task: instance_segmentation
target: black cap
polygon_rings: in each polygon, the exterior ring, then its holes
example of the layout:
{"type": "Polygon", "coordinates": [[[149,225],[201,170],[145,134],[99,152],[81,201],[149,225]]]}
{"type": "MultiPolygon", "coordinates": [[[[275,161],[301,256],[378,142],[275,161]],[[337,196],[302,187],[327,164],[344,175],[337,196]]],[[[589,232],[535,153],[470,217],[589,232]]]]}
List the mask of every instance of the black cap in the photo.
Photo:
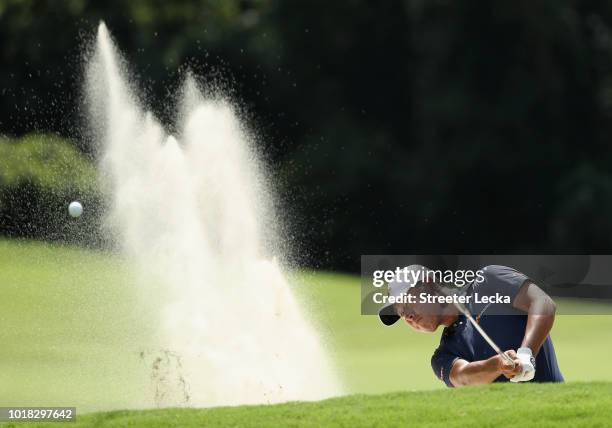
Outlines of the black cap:
{"type": "Polygon", "coordinates": [[[394,305],[390,304],[382,308],[379,312],[379,317],[381,321],[384,325],[388,326],[392,325],[400,319],[400,316],[397,315],[394,305]]]}

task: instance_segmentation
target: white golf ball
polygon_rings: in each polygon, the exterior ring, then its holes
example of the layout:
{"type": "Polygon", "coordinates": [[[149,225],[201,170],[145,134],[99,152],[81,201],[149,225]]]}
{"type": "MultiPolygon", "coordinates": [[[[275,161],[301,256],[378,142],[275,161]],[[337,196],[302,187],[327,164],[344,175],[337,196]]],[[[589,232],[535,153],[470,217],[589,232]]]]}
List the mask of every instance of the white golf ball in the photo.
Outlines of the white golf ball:
{"type": "Polygon", "coordinates": [[[80,217],[83,211],[83,208],[80,202],[76,201],[74,201],[69,204],[68,211],[71,217],[80,217]]]}

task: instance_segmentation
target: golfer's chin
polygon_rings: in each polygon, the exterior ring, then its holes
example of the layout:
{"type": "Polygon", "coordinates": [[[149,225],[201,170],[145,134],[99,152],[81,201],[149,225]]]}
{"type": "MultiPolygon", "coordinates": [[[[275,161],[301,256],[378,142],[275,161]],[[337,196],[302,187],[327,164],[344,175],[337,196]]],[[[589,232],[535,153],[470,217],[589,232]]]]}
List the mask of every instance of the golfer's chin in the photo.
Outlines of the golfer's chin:
{"type": "Polygon", "coordinates": [[[436,331],[438,327],[438,325],[433,325],[431,326],[426,326],[419,330],[421,332],[428,333],[432,333],[436,331]]]}

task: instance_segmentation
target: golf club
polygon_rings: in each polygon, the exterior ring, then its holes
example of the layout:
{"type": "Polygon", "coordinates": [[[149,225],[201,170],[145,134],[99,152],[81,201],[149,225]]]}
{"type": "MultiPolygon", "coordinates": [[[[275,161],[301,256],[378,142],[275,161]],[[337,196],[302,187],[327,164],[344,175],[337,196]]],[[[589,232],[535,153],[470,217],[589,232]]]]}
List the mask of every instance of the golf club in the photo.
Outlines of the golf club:
{"type": "MultiPolygon", "coordinates": [[[[456,301],[455,300],[454,304],[457,309],[466,317],[478,332],[497,354],[501,356],[504,360],[514,368],[515,364],[511,357],[502,351],[499,347],[482,328],[474,319],[468,309],[462,304],[456,301]]],[[[451,295],[442,290],[440,290],[446,295],[451,295]]]]}
{"type": "Polygon", "coordinates": [[[459,303],[455,303],[455,305],[460,312],[469,320],[474,327],[480,334],[483,338],[491,347],[495,351],[514,368],[515,364],[511,357],[510,357],[500,349],[497,345],[474,319],[471,315],[469,311],[463,305],[459,303]]]}

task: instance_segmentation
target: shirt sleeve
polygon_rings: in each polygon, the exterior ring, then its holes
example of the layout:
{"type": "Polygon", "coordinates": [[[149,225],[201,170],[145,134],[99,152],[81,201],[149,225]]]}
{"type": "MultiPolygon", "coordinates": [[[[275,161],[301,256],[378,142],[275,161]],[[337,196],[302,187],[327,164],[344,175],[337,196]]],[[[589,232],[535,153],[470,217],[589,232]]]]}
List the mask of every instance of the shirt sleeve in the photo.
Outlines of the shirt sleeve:
{"type": "Polygon", "coordinates": [[[435,375],[441,380],[449,387],[454,387],[450,380],[450,374],[452,367],[454,363],[459,357],[448,351],[445,345],[440,345],[435,351],[431,359],[431,365],[435,375]]]}
{"type": "Polygon", "coordinates": [[[487,287],[487,292],[491,294],[498,293],[509,296],[512,302],[513,302],[520,289],[525,282],[529,280],[527,276],[510,267],[498,265],[490,265],[483,268],[483,273],[486,279],[487,287]]]}

